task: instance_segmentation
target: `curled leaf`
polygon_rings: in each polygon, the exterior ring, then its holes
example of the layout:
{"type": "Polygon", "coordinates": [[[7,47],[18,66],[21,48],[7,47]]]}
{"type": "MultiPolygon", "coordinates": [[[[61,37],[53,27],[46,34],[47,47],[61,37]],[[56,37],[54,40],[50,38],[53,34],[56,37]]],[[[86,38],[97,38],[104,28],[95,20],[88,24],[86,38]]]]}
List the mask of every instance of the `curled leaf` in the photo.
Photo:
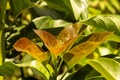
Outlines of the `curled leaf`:
{"type": "Polygon", "coordinates": [[[42,62],[43,61],[47,60],[48,58],[48,57],[47,53],[43,53],[37,46],[37,45],[28,39],[23,37],[23,38],[20,39],[16,41],[16,42],[13,47],[18,51],[22,51],[28,53],[29,54],[38,60],[42,62]]]}

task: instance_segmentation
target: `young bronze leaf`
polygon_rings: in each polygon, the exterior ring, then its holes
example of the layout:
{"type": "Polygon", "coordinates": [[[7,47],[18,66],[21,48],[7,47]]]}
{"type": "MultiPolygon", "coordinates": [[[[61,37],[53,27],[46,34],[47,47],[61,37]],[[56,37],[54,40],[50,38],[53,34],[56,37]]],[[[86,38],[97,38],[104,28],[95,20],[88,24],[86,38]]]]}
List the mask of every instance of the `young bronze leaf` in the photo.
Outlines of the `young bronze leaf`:
{"type": "Polygon", "coordinates": [[[57,37],[57,39],[62,41],[64,43],[72,38],[73,38],[77,36],[80,29],[81,25],[78,21],[77,23],[74,23],[73,25],[66,27],[61,31],[57,37]]]}
{"type": "MultiPolygon", "coordinates": [[[[66,39],[65,42],[62,42],[61,40],[58,40],[52,34],[43,30],[34,30],[34,31],[42,40],[44,42],[46,47],[49,49],[49,51],[51,52],[51,54],[53,54],[57,58],[59,54],[60,55],[73,42],[73,39],[71,39],[67,41],[66,39]]],[[[68,28],[65,28],[65,30],[68,30],[68,28]]],[[[71,33],[70,35],[74,35],[71,33]]],[[[62,36],[63,34],[61,35],[62,36]]],[[[63,31],[64,31],[64,30],[63,31]]],[[[71,30],[72,31],[72,30],[71,30]]],[[[64,33],[64,32],[63,33],[64,33]]],[[[64,37],[64,36],[63,36],[64,37]]]]}
{"type": "Polygon", "coordinates": [[[61,50],[62,49],[60,44],[58,44],[58,42],[54,36],[50,33],[43,30],[34,30],[35,33],[41,38],[45,45],[54,56],[56,57],[60,54],[61,50]]]}
{"type": "Polygon", "coordinates": [[[70,50],[68,53],[64,54],[63,58],[70,68],[74,66],[80,59],[85,57],[95,50],[98,46],[100,46],[107,37],[111,34],[113,33],[110,32],[105,32],[101,33],[96,33],[92,34],[88,40],[87,41],[80,44],[79,44],[70,50]],[[70,54],[70,58],[69,56],[70,54]],[[68,58],[70,59],[67,59],[68,58]]]}
{"type": "Polygon", "coordinates": [[[53,47],[57,45],[57,41],[55,37],[50,33],[46,31],[42,30],[34,30],[34,31],[42,40],[45,44],[48,49],[51,47],[53,47]]]}
{"type": "Polygon", "coordinates": [[[87,26],[82,26],[84,25],[79,22],[77,22],[73,24],[73,27],[76,34],[78,34],[78,33],[83,31],[86,27],[87,26]]]}
{"type": "Polygon", "coordinates": [[[68,26],[70,27],[65,27],[59,34],[57,37],[57,39],[62,41],[63,43],[76,36],[74,29],[72,26],[68,26]]]}
{"type": "Polygon", "coordinates": [[[38,60],[42,62],[43,61],[48,59],[48,57],[47,53],[43,53],[37,46],[37,45],[28,39],[26,38],[22,38],[18,40],[17,40],[13,47],[18,51],[22,51],[28,53],[29,54],[38,60]]]}

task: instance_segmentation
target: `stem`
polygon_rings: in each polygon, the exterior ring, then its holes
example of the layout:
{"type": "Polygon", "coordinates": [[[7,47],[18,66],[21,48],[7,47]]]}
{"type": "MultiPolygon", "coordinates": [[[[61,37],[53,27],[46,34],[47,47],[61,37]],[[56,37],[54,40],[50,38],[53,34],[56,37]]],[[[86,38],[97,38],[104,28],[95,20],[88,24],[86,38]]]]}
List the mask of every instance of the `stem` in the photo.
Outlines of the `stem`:
{"type": "MultiPolygon", "coordinates": [[[[4,60],[5,54],[5,35],[4,37],[5,33],[4,32],[5,22],[6,8],[6,4],[7,0],[0,0],[0,64],[1,66],[4,60]]],[[[0,76],[0,80],[3,80],[3,76],[0,76]]]]}
{"type": "Polygon", "coordinates": [[[55,72],[53,78],[55,79],[53,80],[57,80],[57,61],[55,57],[53,56],[52,55],[52,60],[53,68],[55,72]]]}
{"type": "Polygon", "coordinates": [[[60,80],[63,80],[64,76],[66,75],[68,71],[66,71],[63,75],[60,80]]]}
{"type": "MultiPolygon", "coordinates": [[[[3,32],[4,31],[0,30],[0,64],[1,66],[3,62],[3,58],[4,48],[4,42],[3,38],[4,40],[3,32]]],[[[3,80],[3,78],[4,77],[0,76],[0,80],[3,80]]],[[[1,26],[0,25],[0,27],[1,27],[1,26]]]]}
{"type": "Polygon", "coordinates": [[[61,59],[57,69],[57,72],[59,72],[62,64],[63,63],[63,59],[61,59]]]}

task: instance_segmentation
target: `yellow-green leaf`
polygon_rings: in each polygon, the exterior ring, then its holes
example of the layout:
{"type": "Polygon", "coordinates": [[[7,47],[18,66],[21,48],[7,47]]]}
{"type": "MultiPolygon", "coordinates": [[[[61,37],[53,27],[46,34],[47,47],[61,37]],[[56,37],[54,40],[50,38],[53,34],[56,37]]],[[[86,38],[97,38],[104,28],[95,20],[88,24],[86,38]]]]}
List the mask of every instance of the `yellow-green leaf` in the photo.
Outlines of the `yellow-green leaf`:
{"type": "Polygon", "coordinates": [[[63,57],[65,61],[68,65],[70,68],[74,66],[80,59],[85,57],[95,50],[98,46],[100,46],[107,37],[111,34],[113,33],[110,32],[102,32],[100,33],[96,33],[92,34],[88,40],[87,41],[80,44],[79,44],[73,48],[67,53],[63,56],[63,57]]]}
{"type": "Polygon", "coordinates": [[[22,51],[28,53],[29,54],[38,60],[42,62],[43,61],[47,60],[48,58],[48,57],[47,53],[43,53],[37,46],[37,45],[28,39],[23,37],[23,38],[20,39],[16,41],[16,42],[13,47],[18,51],[22,51]]]}
{"type": "Polygon", "coordinates": [[[112,59],[108,58],[100,58],[92,60],[91,60],[87,63],[90,65],[97,71],[105,78],[107,79],[105,80],[120,80],[120,63],[112,59]]]}

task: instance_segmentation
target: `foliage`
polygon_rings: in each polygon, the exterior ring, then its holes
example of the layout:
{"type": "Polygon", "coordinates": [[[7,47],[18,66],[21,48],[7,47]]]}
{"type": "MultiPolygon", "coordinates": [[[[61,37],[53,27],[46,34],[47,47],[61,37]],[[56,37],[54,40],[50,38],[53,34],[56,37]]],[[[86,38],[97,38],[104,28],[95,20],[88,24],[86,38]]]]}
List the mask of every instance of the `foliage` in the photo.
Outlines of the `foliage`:
{"type": "MultiPolygon", "coordinates": [[[[119,45],[120,39],[120,19],[119,21],[120,16],[118,15],[120,11],[119,0],[113,0],[85,0],[1,0],[0,7],[0,76],[5,76],[5,79],[10,80],[15,80],[19,79],[28,80],[29,78],[37,80],[120,80],[120,74],[119,69],[120,65],[119,61],[120,55],[119,45]],[[87,12],[89,7],[89,13],[87,12]],[[111,13],[115,13],[112,16],[111,13]]],[[[1,80],[4,78],[0,77],[1,80]]]]}

